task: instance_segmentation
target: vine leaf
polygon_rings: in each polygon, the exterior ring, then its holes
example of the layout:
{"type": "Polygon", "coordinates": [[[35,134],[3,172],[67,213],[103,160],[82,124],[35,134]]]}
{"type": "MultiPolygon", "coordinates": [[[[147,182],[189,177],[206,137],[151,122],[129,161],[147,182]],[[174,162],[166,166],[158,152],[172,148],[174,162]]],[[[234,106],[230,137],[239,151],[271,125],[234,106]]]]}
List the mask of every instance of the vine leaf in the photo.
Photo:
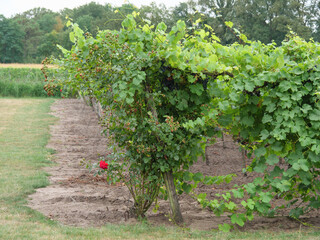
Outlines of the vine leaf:
{"type": "Polygon", "coordinates": [[[224,233],[230,232],[230,231],[232,227],[228,224],[224,223],[223,225],[219,224],[218,226],[220,231],[226,232],[224,233]]]}
{"type": "Polygon", "coordinates": [[[266,163],[268,163],[270,165],[274,165],[278,163],[279,161],[279,157],[277,155],[273,154],[269,155],[266,159],[266,163]]]}
{"type": "Polygon", "coordinates": [[[244,214],[232,214],[231,217],[231,222],[234,224],[236,224],[242,227],[242,225],[243,227],[245,222],[245,218],[244,214]]]}
{"type": "Polygon", "coordinates": [[[260,147],[254,151],[256,157],[259,158],[262,156],[264,156],[266,153],[267,152],[265,147],[260,147]]]}
{"type": "Polygon", "coordinates": [[[265,203],[269,203],[271,200],[273,198],[271,193],[269,192],[260,192],[259,195],[261,197],[261,201],[265,203]]]}

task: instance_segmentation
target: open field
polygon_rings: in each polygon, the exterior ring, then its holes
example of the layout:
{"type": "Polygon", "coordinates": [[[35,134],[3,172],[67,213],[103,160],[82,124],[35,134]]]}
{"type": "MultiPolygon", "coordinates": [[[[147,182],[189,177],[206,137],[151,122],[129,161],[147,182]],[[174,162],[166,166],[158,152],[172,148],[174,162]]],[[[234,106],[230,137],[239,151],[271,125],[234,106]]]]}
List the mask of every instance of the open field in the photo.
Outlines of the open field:
{"type": "MultiPolygon", "coordinates": [[[[41,64],[0,64],[0,96],[25,97],[45,97],[48,95],[44,89],[45,84],[46,84],[44,75],[41,70],[41,64]]],[[[47,74],[49,79],[61,77],[53,69],[49,69],[47,74]]],[[[60,88],[55,91],[56,96],[60,97],[60,88]]]]}
{"type": "Polygon", "coordinates": [[[36,188],[44,187],[49,185],[48,176],[41,168],[55,165],[49,161],[52,151],[45,148],[49,139],[49,126],[55,123],[57,119],[49,115],[50,106],[54,100],[41,98],[35,99],[26,98],[20,99],[0,98],[0,162],[1,166],[0,171],[0,239],[123,239],[320,239],[320,231],[313,228],[305,230],[300,229],[275,232],[266,230],[260,231],[222,233],[214,231],[193,231],[186,228],[179,228],[161,225],[156,227],[145,222],[137,224],[110,224],[100,227],[73,227],[63,225],[44,216],[38,212],[26,207],[28,195],[34,192],[36,188]]]}
{"type": "MultiPolygon", "coordinates": [[[[40,69],[44,66],[41,64],[29,64],[15,63],[11,63],[5,64],[7,63],[1,63],[0,66],[0,68],[33,68],[40,69]]],[[[54,68],[54,66],[52,65],[48,67],[54,68]]]]}
{"type": "Polygon", "coordinates": [[[43,65],[41,64],[28,64],[12,63],[7,63],[9,64],[2,63],[1,65],[0,63],[0,68],[32,68],[41,69],[43,65]]]}

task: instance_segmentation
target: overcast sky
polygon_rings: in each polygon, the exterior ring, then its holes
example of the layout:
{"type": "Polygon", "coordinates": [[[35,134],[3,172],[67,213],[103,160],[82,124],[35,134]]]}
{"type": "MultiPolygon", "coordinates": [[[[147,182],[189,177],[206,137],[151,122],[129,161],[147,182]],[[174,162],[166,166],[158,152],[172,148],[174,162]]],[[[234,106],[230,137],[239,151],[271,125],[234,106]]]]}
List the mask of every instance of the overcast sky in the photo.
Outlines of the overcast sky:
{"type": "MultiPolygon", "coordinates": [[[[0,0],[0,14],[4,15],[7,18],[11,17],[17,13],[21,13],[30,9],[37,7],[41,7],[53,10],[53,11],[57,12],[65,8],[73,8],[89,3],[93,1],[101,4],[110,3],[114,6],[120,6],[124,3],[129,1],[121,0],[0,0]]],[[[139,7],[142,5],[148,5],[153,1],[158,4],[163,3],[168,7],[172,7],[177,5],[181,2],[185,2],[187,0],[130,0],[129,2],[139,7]]]]}

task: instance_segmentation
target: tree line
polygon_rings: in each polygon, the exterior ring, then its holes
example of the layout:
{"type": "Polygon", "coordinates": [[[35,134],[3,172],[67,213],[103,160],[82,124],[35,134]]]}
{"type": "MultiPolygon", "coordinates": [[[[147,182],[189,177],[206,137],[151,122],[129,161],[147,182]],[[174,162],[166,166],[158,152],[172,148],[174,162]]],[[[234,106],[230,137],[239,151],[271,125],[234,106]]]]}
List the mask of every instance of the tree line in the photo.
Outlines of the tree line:
{"type": "Polygon", "coordinates": [[[306,40],[312,38],[316,41],[320,41],[320,0],[189,0],[169,9],[163,4],[152,3],[138,8],[131,4],[124,4],[118,7],[107,4],[103,5],[93,2],[71,9],[66,8],[59,12],[55,12],[44,8],[35,8],[8,18],[0,14],[0,63],[7,63],[15,62],[24,63],[40,63],[44,58],[52,55],[56,57],[60,54],[60,50],[55,46],[58,44],[69,50],[72,44],[69,39],[70,30],[65,25],[68,18],[79,25],[79,27],[95,36],[101,29],[120,30],[122,21],[126,15],[134,11],[139,12],[141,21],[146,21],[156,25],[161,22],[165,23],[170,29],[178,19],[186,21],[187,26],[191,26],[197,19],[202,18],[202,25],[210,25],[223,44],[227,45],[239,41],[236,30],[244,33],[249,39],[260,41],[266,44],[274,42],[279,45],[291,30],[306,40]],[[228,21],[233,22],[233,31],[226,25],[228,21]]]}

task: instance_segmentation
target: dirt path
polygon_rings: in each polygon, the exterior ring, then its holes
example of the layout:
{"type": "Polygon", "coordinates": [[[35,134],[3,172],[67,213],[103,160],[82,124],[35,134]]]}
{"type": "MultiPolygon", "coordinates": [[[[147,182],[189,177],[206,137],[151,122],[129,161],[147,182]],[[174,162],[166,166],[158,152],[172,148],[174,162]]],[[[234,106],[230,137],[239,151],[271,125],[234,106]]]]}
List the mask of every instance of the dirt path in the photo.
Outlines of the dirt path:
{"type": "Polygon", "coordinates": [[[126,203],[128,197],[128,193],[124,187],[116,187],[108,186],[101,178],[92,176],[89,171],[80,165],[80,161],[84,159],[95,161],[101,156],[106,155],[107,140],[101,136],[97,117],[90,107],[86,106],[79,100],[69,99],[67,100],[58,100],[52,106],[53,115],[60,119],[56,125],[50,127],[50,131],[52,136],[47,147],[55,150],[53,161],[56,162],[56,166],[44,169],[50,174],[50,186],[40,189],[34,194],[30,196],[29,206],[43,213],[44,215],[68,225],[85,226],[100,226],[108,222],[121,222],[125,211],[127,210],[126,203]]]}
{"type": "MultiPolygon", "coordinates": [[[[100,177],[95,177],[86,169],[80,165],[81,160],[85,159],[97,162],[99,157],[107,154],[107,140],[99,134],[102,130],[99,126],[97,117],[91,108],[84,105],[82,101],[73,99],[63,99],[55,102],[52,106],[53,115],[61,119],[50,129],[52,137],[47,147],[56,150],[53,160],[57,166],[44,169],[50,174],[50,185],[45,188],[38,189],[36,193],[30,196],[29,201],[30,207],[39,211],[45,215],[66,225],[81,226],[101,226],[107,223],[131,223],[135,221],[127,218],[132,201],[126,188],[122,186],[110,186],[100,177]]],[[[207,175],[221,175],[235,172],[238,176],[230,185],[213,186],[209,187],[205,186],[201,187],[199,191],[205,192],[210,196],[232,187],[235,183],[239,184],[252,181],[255,175],[244,176],[241,172],[242,166],[242,158],[237,146],[227,136],[226,141],[226,148],[223,148],[221,141],[209,148],[209,167],[202,160],[192,167],[192,171],[200,171],[207,175]]],[[[211,211],[201,209],[199,205],[190,197],[182,195],[180,201],[182,211],[186,226],[195,229],[209,230],[224,222],[229,222],[227,215],[218,218],[211,211]]],[[[301,223],[289,219],[285,216],[288,212],[284,211],[282,216],[275,218],[257,218],[252,222],[246,225],[243,229],[261,229],[284,230],[299,229],[301,223]]],[[[147,215],[148,220],[154,224],[171,224],[166,216],[169,210],[168,202],[160,201],[160,209],[156,214],[150,210],[147,215]]],[[[314,211],[303,220],[315,225],[320,226],[319,212],[314,211]]]]}

